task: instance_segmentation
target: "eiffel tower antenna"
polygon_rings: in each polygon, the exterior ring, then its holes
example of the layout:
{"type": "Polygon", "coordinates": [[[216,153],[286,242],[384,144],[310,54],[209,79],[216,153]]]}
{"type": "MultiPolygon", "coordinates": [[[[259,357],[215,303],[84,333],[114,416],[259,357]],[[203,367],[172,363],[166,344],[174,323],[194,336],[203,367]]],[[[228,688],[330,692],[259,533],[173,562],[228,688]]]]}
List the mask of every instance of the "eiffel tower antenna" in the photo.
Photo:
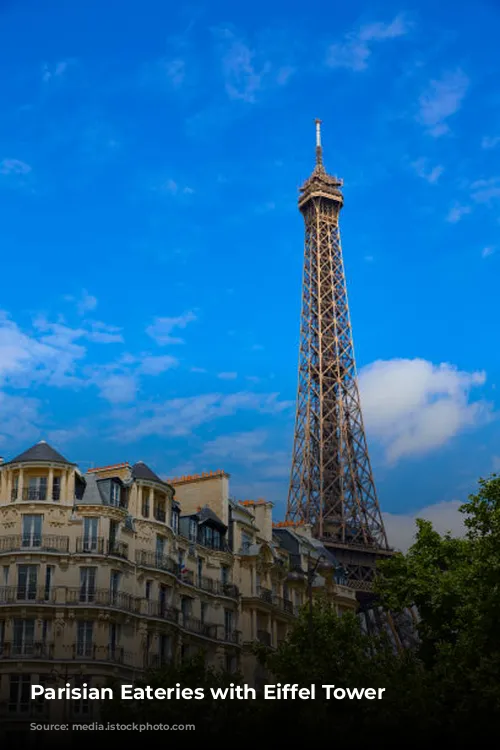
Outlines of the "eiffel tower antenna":
{"type": "Polygon", "coordinates": [[[339,227],[339,214],[343,205],[342,180],[328,174],[324,168],[320,120],[316,120],[316,162],[313,172],[300,189],[299,208],[305,221],[305,236],[298,388],[292,464],[286,520],[310,524],[316,537],[328,547],[347,571],[349,585],[361,592],[371,590],[376,560],[391,554],[377,497],[368,451],[360,403],[339,227]]]}

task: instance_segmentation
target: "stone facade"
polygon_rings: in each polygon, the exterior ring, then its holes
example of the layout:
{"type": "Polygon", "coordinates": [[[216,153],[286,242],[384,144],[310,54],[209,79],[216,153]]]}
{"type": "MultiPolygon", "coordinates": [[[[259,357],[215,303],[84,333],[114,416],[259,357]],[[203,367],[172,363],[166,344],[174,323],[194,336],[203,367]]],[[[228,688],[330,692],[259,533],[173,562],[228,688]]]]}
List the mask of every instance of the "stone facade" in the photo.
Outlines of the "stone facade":
{"type": "MultiPolygon", "coordinates": [[[[164,481],[143,463],[126,463],[90,470],[85,474],[45,443],[40,443],[0,467],[0,714],[33,715],[47,707],[34,705],[29,698],[30,683],[63,686],[67,681],[101,685],[109,678],[132,681],[152,667],[184,659],[202,649],[207,665],[242,672],[247,682],[255,684],[263,679],[250,648],[256,640],[274,648],[284,639],[307,595],[309,578],[314,591],[326,591],[339,611],[356,607],[355,593],[341,582],[336,564],[303,527],[272,523],[272,504],[262,500],[237,502],[229,498],[229,476],[222,471],[164,481]],[[316,575],[307,577],[313,560],[316,575]]],[[[71,711],[75,717],[89,716],[92,704],[72,702],[71,711]]]]}

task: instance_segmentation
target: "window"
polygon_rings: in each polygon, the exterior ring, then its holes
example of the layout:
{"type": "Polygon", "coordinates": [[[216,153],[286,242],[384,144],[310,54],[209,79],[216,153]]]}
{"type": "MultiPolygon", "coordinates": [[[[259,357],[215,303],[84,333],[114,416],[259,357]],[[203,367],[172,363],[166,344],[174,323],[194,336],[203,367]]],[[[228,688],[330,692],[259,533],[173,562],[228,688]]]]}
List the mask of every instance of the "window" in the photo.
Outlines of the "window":
{"type": "Polygon", "coordinates": [[[179,514],[177,510],[173,508],[172,513],[172,518],[171,527],[175,534],[177,534],[179,530],[179,514]]]}
{"type": "Polygon", "coordinates": [[[8,586],[10,566],[5,565],[7,566],[3,566],[3,584],[4,586],[8,586]]]}
{"type": "Polygon", "coordinates": [[[37,581],[38,567],[35,565],[18,565],[18,574],[17,597],[18,600],[35,600],[37,593],[37,581]]]}
{"type": "Polygon", "coordinates": [[[31,547],[33,548],[40,547],[42,542],[41,535],[42,537],[42,527],[43,515],[22,515],[22,547],[31,547]]]}
{"type": "Polygon", "coordinates": [[[185,567],[185,550],[179,549],[178,552],[178,559],[179,571],[182,572],[185,567]]]}
{"type": "MultiPolygon", "coordinates": [[[[89,715],[91,712],[91,703],[89,699],[80,698],[82,699],[72,700],[71,703],[71,713],[76,716],[89,715]]],[[[80,687],[84,684],[82,683],[86,681],[90,688],[89,683],[92,681],[87,678],[81,679],[76,679],[74,683],[75,687],[80,687]]]]}
{"type": "Polygon", "coordinates": [[[31,689],[31,680],[30,675],[10,675],[9,698],[9,703],[8,707],[10,712],[21,713],[26,713],[29,711],[31,703],[30,697],[31,689]]]}
{"type": "Polygon", "coordinates": [[[168,587],[164,585],[160,585],[159,590],[159,616],[164,618],[167,609],[169,598],[169,591],[168,587]]]}
{"type": "Polygon", "coordinates": [[[252,537],[248,534],[244,532],[242,532],[242,540],[241,544],[243,552],[244,551],[248,551],[250,547],[252,544],[252,537]]]}
{"type": "Polygon", "coordinates": [[[15,501],[18,497],[19,478],[19,474],[14,477],[13,486],[11,492],[11,501],[15,501]]]}
{"type": "Polygon", "coordinates": [[[208,526],[205,526],[203,532],[203,543],[205,546],[212,547],[213,545],[213,533],[214,533],[212,528],[208,526]]]}
{"type": "Polygon", "coordinates": [[[60,500],[61,482],[61,477],[59,476],[55,476],[53,477],[52,500],[56,502],[60,500]]]}
{"type": "Polygon", "coordinates": [[[4,650],[5,632],[5,620],[0,620],[0,654],[3,654],[4,650]]]}
{"type": "Polygon", "coordinates": [[[98,543],[98,525],[99,519],[96,517],[86,517],[84,520],[83,552],[97,551],[98,543]]]}
{"type": "Polygon", "coordinates": [[[51,629],[51,621],[46,619],[42,621],[42,643],[45,651],[47,650],[48,642],[50,637],[51,629]]]}
{"type": "Polygon", "coordinates": [[[92,602],[95,600],[96,588],[96,567],[82,567],[80,570],[80,602],[92,602]]]}
{"type": "Polygon", "coordinates": [[[207,605],[205,602],[201,602],[200,616],[201,624],[205,624],[206,619],[207,605]]]}
{"type": "Polygon", "coordinates": [[[203,576],[203,565],[204,561],[203,558],[198,557],[197,562],[197,571],[198,583],[201,583],[201,580],[203,576]]]}
{"type": "Polygon", "coordinates": [[[229,568],[226,566],[221,566],[221,581],[223,585],[225,585],[229,583],[229,568]]]}
{"type": "Polygon", "coordinates": [[[110,576],[110,592],[111,604],[117,604],[118,598],[120,581],[121,575],[119,571],[112,570],[110,576]]]}
{"type": "Polygon", "coordinates": [[[14,619],[13,628],[13,645],[12,649],[14,655],[33,655],[34,651],[35,619],[14,619]]]}
{"type": "Polygon", "coordinates": [[[76,648],[77,656],[91,658],[93,654],[93,621],[81,620],[77,624],[77,641],[76,648]]]}
{"type": "MultiPolygon", "coordinates": [[[[142,506],[141,510],[142,514],[143,517],[148,518],[150,513],[149,496],[149,494],[142,498],[142,506]]],[[[144,488],[143,491],[144,493],[144,488]]]]}
{"type": "Polygon", "coordinates": [[[189,526],[189,537],[190,541],[195,542],[197,541],[197,523],[195,519],[190,519],[189,526]]]}
{"type": "Polygon", "coordinates": [[[190,598],[186,597],[182,597],[181,600],[181,611],[183,619],[186,619],[190,617],[191,613],[192,600],[190,598]]]}
{"type": "Polygon", "coordinates": [[[149,580],[145,582],[145,596],[146,600],[150,600],[151,596],[152,586],[152,582],[153,581],[149,580]]]}
{"type": "Polygon", "coordinates": [[[119,656],[118,646],[120,638],[120,626],[115,623],[111,623],[109,626],[109,654],[111,659],[114,660],[119,656]]]}
{"type": "Polygon", "coordinates": [[[110,552],[116,551],[116,543],[118,531],[118,522],[114,521],[110,521],[109,534],[109,542],[110,552]]]}
{"type": "Polygon", "coordinates": [[[160,567],[163,563],[163,559],[166,553],[165,544],[165,538],[157,535],[156,540],[156,547],[157,565],[160,567]]]}
{"type": "Polygon", "coordinates": [[[225,634],[226,640],[229,640],[232,636],[234,628],[234,614],[232,610],[227,610],[227,608],[224,612],[224,622],[225,634]]]}
{"type": "Polygon", "coordinates": [[[53,580],[54,566],[47,565],[45,575],[45,579],[44,600],[49,602],[50,598],[52,581],[53,580]]]}
{"type": "Polygon", "coordinates": [[[116,482],[112,482],[111,487],[111,505],[116,506],[120,506],[121,489],[120,485],[116,482]]]}
{"type": "Polygon", "coordinates": [[[221,534],[218,530],[214,529],[213,532],[213,544],[212,542],[213,549],[219,550],[222,546],[222,539],[221,534]]]}
{"type": "Polygon", "coordinates": [[[235,667],[236,661],[234,655],[226,653],[225,657],[226,663],[226,672],[231,674],[235,671],[235,667]]]}
{"type": "Polygon", "coordinates": [[[25,494],[24,500],[25,499],[32,501],[42,501],[46,500],[47,494],[47,477],[30,477],[27,492],[23,493],[25,494]]]}

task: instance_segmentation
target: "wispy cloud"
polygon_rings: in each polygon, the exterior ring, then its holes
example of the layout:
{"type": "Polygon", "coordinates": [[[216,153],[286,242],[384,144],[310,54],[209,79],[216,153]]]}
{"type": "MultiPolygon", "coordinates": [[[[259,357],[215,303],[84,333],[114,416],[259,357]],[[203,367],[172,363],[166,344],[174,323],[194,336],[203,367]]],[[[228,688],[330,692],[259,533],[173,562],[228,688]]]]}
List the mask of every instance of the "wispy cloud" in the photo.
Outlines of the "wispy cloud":
{"type": "Polygon", "coordinates": [[[7,175],[25,175],[29,174],[32,170],[31,166],[25,162],[17,159],[7,158],[0,161],[0,174],[7,175]]]}
{"type": "Polygon", "coordinates": [[[222,372],[218,373],[217,377],[222,380],[233,380],[237,378],[238,376],[237,372],[222,372]]]}
{"type": "Polygon", "coordinates": [[[491,256],[496,253],[496,248],[491,246],[490,246],[483,248],[481,255],[483,259],[491,256]]]}
{"type": "Polygon", "coordinates": [[[470,214],[472,210],[470,206],[456,205],[451,208],[446,217],[446,221],[450,223],[457,223],[466,215],[470,214]]]}
{"type": "Polygon", "coordinates": [[[162,183],[158,189],[160,191],[172,195],[180,195],[178,194],[190,195],[194,193],[194,189],[188,186],[181,187],[177,182],[172,179],[169,179],[162,183]]]}
{"type": "Polygon", "coordinates": [[[470,187],[473,200],[477,203],[482,204],[490,204],[494,201],[500,198],[500,177],[495,176],[490,178],[477,180],[472,183],[470,187]]]}
{"type": "Polygon", "coordinates": [[[424,125],[428,133],[434,137],[442,136],[450,131],[447,120],[459,111],[469,87],[469,78],[460,70],[444,73],[439,79],[432,80],[419,99],[419,109],[417,117],[420,123],[424,125]]]}
{"type": "Polygon", "coordinates": [[[190,435],[198,426],[244,411],[250,411],[266,414],[278,414],[293,407],[293,402],[280,401],[278,393],[264,394],[257,394],[245,391],[231,394],[212,393],[173,399],[158,404],[144,404],[115,414],[116,422],[112,429],[115,439],[122,441],[134,441],[149,436],[175,436],[190,435]]]}
{"type": "Polygon", "coordinates": [[[70,65],[74,64],[75,60],[71,59],[59,61],[53,64],[44,64],[42,71],[42,79],[44,83],[48,83],[49,81],[63,77],[67,71],[70,65]]]}
{"type": "Polygon", "coordinates": [[[482,138],[481,147],[484,149],[493,149],[500,145],[500,136],[496,136],[492,137],[490,136],[486,136],[482,138]]]}
{"type": "Polygon", "coordinates": [[[223,81],[226,94],[232,100],[238,100],[248,103],[255,103],[259,94],[270,88],[286,85],[295,71],[294,67],[286,62],[277,63],[272,59],[276,53],[263,44],[252,46],[240,35],[230,28],[224,27],[212,29],[220,58],[223,81]]]}
{"type": "Polygon", "coordinates": [[[428,160],[424,158],[420,158],[411,164],[417,175],[431,184],[435,184],[444,171],[444,167],[440,165],[437,165],[433,167],[430,166],[428,160]]]}
{"type": "Polygon", "coordinates": [[[182,338],[171,336],[172,332],[176,329],[184,329],[190,323],[198,319],[193,311],[188,311],[180,316],[171,318],[157,317],[151,325],[147,327],[146,334],[156,341],[157,344],[161,346],[184,343],[182,338]]]}
{"type": "Polygon", "coordinates": [[[366,70],[368,66],[368,61],[372,53],[372,48],[376,43],[402,37],[410,31],[412,25],[404,15],[398,15],[390,23],[376,22],[365,25],[355,31],[348,33],[341,42],[331,45],[327,50],[326,64],[332,68],[345,68],[357,72],[366,70]]]}

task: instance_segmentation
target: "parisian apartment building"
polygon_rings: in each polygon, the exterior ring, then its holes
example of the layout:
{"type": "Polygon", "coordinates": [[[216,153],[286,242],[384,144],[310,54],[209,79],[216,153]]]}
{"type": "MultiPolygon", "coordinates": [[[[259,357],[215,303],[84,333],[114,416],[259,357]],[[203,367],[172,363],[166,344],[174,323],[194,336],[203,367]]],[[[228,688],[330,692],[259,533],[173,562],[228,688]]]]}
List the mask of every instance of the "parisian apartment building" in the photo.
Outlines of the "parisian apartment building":
{"type": "MultiPolygon", "coordinates": [[[[143,462],[111,465],[82,471],[43,440],[9,461],[1,459],[0,474],[0,716],[46,716],[53,709],[30,700],[30,684],[45,684],[55,687],[86,682],[88,686],[104,685],[109,679],[130,682],[163,665],[203,653],[207,665],[243,675],[245,681],[258,687],[266,677],[254,656],[256,641],[275,649],[287,635],[303,605],[307,603],[309,589],[328,597],[338,612],[356,609],[356,597],[333,558],[312,536],[307,526],[273,522],[273,504],[262,499],[237,501],[230,497],[229,475],[222,470],[165,480],[143,462]]],[[[91,715],[92,702],[71,702],[71,712],[83,720],[91,715]]]]}

